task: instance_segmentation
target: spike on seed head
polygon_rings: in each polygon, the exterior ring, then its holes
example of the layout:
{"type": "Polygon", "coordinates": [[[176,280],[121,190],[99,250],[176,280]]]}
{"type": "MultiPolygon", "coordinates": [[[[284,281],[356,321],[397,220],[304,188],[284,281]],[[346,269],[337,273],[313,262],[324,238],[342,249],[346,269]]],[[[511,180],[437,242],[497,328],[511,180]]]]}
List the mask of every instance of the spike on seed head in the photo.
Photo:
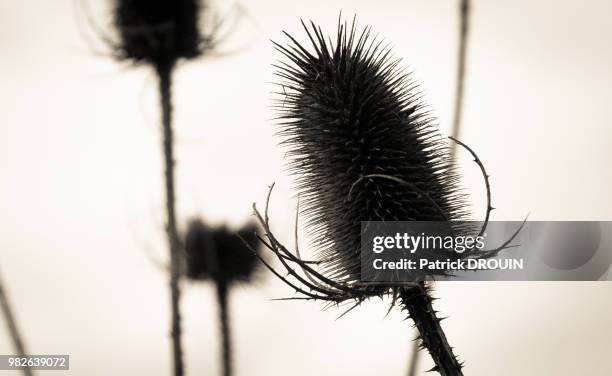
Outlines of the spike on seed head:
{"type": "Polygon", "coordinates": [[[227,283],[242,281],[250,281],[259,263],[257,257],[252,250],[258,250],[258,240],[255,234],[257,227],[251,223],[244,226],[236,233],[224,227],[211,228],[202,221],[197,219],[191,221],[186,232],[184,244],[186,256],[186,274],[188,278],[195,280],[210,280],[227,283]]]}
{"type": "Polygon", "coordinates": [[[335,43],[326,39],[320,27],[311,22],[309,26],[303,25],[311,44],[308,49],[287,33],[290,41],[287,45],[274,44],[287,60],[276,67],[284,94],[277,102],[283,143],[289,150],[289,167],[296,176],[299,195],[303,200],[302,211],[306,218],[310,233],[319,249],[319,258],[332,260],[325,265],[326,272],[338,282],[358,282],[360,271],[360,221],[453,221],[465,219],[468,212],[466,202],[457,185],[458,177],[451,167],[448,146],[440,136],[420,97],[416,84],[399,67],[399,61],[392,58],[389,49],[382,46],[382,42],[371,36],[369,27],[358,33],[354,20],[351,25],[339,22],[335,43]]]}
{"type": "Polygon", "coordinates": [[[116,0],[115,7],[115,23],[120,35],[119,56],[124,59],[155,64],[171,64],[180,58],[194,58],[200,54],[200,34],[198,24],[198,17],[201,6],[199,0],[116,0]]]}

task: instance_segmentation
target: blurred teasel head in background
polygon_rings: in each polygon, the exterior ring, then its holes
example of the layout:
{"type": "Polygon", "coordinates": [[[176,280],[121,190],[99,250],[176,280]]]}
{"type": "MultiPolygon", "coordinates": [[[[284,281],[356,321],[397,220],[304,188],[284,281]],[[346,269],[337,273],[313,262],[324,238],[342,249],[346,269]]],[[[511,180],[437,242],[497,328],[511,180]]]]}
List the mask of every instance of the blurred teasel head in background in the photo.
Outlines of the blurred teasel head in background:
{"type": "Polygon", "coordinates": [[[210,280],[216,283],[248,282],[252,280],[258,268],[259,260],[252,250],[257,251],[259,242],[256,235],[257,227],[254,223],[248,223],[237,231],[233,231],[225,227],[210,227],[199,219],[195,219],[190,222],[184,241],[184,246],[186,261],[186,276],[192,280],[210,280]]]}
{"type": "Polygon", "coordinates": [[[210,227],[199,219],[194,219],[189,225],[184,240],[184,244],[186,267],[186,276],[190,279],[196,281],[212,281],[216,287],[219,311],[219,321],[221,332],[221,349],[223,369],[223,375],[231,376],[233,367],[230,328],[230,309],[228,296],[231,289],[237,282],[252,282],[259,264],[258,256],[259,242],[256,232],[257,226],[252,223],[248,223],[236,232],[232,231],[225,227],[210,227]]]}
{"type": "Polygon", "coordinates": [[[128,60],[138,63],[144,63],[156,65],[165,64],[172,64],[181,58],[190,59],[197,57],[204,51],[211,48],[212,38],[203,34],[200,25],[200,16],[205,7],[201,0],[115,0],[115,17],[114,22],[119,35],[119,43],[115,46],[116,54],[120,60],[128,60]]]}

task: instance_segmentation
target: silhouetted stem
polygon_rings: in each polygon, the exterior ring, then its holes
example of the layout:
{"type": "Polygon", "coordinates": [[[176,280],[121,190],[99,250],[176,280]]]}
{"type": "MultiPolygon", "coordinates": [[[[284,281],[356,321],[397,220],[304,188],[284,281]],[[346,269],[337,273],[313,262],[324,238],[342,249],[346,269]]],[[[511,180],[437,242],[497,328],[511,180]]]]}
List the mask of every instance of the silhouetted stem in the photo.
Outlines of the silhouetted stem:
{"type": "Polygon", "coordinates": [[[166,212],[167,216],[166,227],[170,256],[170,280],[171,304],[171,333],[175,376],[183,376],[183,371],[182,349],[181,340],[180,293],[179,283],[180,275],[180,242],[176,225],[175,204],[174,169],[172,114],[171,91],[171,79],[173,68],[173,63],[157,64],[157,70],[159,81],[160,97],[162,110],[163,144],[165,167],[166,212]]]}
{"type": "Polygon", "coordinates": [[[411,355],[409,367],[408,372],[408,376],[416,376],[417,368],[418,370],[419,356],[419,341],[415,340],[411,349],[411,355]]]}
{"type": "Polygon", "coordinates": [[[404,306],[418,329],[423,346],[428,350],[435,364],[434,370],[438,372],[443,376],[462,376],[461,365],[457,360],[440,325],[441,320],[437,318],[436,313],[432,305],[432,299],[428,292],[424,283],[420,283],[418,287],[412,288],[402,288],[400,291],[400,298],[404,306]]]}
{"type": "Polygon", "coordinates": [[[219,309],[219,315],[222,343],[223,376],[231,376],[232,372],[231,345],[230,329],[228,307],[228,294],[229,290],[227,284],[220,282],[217,285],[217,293],[219,309]]]}
{"type": "MultiPolygon", "coordinates": [[[[469,28],[470,0],[460,0],[460,24],[458,57],[456,79],[456,83],[455,102],[452,135],[456,139],[460,137],[460,132],[464,92],[464,86],[466,66],[466,56],[469,28]]],[[[457,145],[454,143],[451,147],[451,157],[454,157],[456,151],[457,145]]]]}
{"type": "MultiPolygon", "coordinates": [[[[0,306],[4,315],[8,330],[11,337],[16,354],[20,357],[24,357],[26,353],[24,344],[18,328],[14,314],[7,296],[1,279],[0,280],[0,306]]],[[[23,373],[27,376],[32,376],[33,374],[32,370],[27,366],[23,369],[23,373]]]]}

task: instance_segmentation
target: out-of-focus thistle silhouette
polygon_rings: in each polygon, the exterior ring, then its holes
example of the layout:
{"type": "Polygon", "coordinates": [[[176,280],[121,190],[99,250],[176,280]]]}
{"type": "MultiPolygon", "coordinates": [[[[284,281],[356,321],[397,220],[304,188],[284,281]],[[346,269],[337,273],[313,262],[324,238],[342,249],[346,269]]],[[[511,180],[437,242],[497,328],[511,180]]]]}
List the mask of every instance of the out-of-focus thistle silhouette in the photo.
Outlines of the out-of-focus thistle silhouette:
{"type": "Polygon", "coordinates": [[[172,327],[171,331],[175,376],[182,376],[184,372],[183,367],[181,338],[180,295],[179,283],[180,275],[180,258],[181,246],[176,224],[174,171],[175,167],[172,119],[172,105],[171,92],[173,71],[179,59],[192,59],[213,48],[212,37],[201,35],[198,21],[200,12],[203,7],[201,2],[196,0],[115,0],[115,26],[119,34],[120,41],[115,48],[115,54],[119,60],[148,65],[154,69],[158,77],[162,118],[163,148],[165,166],[166,222],[166,229],[170,254],[170,282],[172,327]]]}
{"type": "MultiPolygon", "coordinates": [[[[17,356],[21,357],[25,357],[27,354],[22,336],[19,330],[16,319],[4,286],[2,279],[0,277],[0,308],[5,319],[6,324],[17,356]]],[[[34,376],[31,368],[26,365],[23,369],[24,376],[34,376]]]]}
{"type": "Polygon", "coordinates": [[[231,376],[232,370],[230,319],[228,300],[231,287],[237,283],[246,283],[251,281],[260,263],[255,252],[259,250],[259,242],[256,235],[257,226],[251,223],[234,232],[224,227],[212,228],[208,226],[201,220],[192,220],[186,233],[184,242],[186,261],[186,276],[190,279],[198,281],[212,281],[216,286],[222,342],[223,376],[231,376]]]}
{"type": "Polygon", "coordinates": [[[120,59],[128,59],[138,63],[150,64],[155,67],[173,66],[179,58],[191,59],[199,56],[203,48],[202,41],[198,25],[200,2],[195,0],[176,0],[172,1],[164,0],[117,0],[115,24],[120,33],[120,40],[117,53],[120,59]]]}
{"type": "MultiPolygon", "coordinates": [[[[268,211],[271,189],[262,215],[254,205],[255,214],[265,231],[265,238],[259,238],[277,257],[286,272],[279,272],[262,259],[273,273],[303,296],[288,299],[322,300],[334,305],[348,300],[356,302],[346,313],[371,297],[393,294],[392,308],[399,298],[402,307],[414,321],[423,347],[428,350],[435,364],[433,369],[444,375],[461,375],[462,366],[452,351],[433,308],[428,286],[423,282],[396,284],[365,284],[360,281],[361,221],[445,221],[458,232],[469,230],[457,222],[468,219],[470,208],[459,188],[459,177],[450,162],[448,143],[439,134],[433,120],[425,110],[415,83],[398,68],[399,60],[392,59],[390,50],[383,46],[383,41],[371,37],[370,27],[357,34],[355,20],[351,26],[339,21],[336,41],[326,39],[321,29],[311,22],[310,27],[301,22],[313,47],[307,48],[285,32],[290,41],[287,45],[274,44],[287,60],[276,65],[282,88],[276,107],[281,127],[280,134],[291,158],[289,167],[297,178],[298,193],[304,203],[300,208],[317,249],[316,260],[304,261],[297,250],[291,253],[271,232],[268,211]]],[[[470,148],[456,141],[467,148],[481,168],[487,187],[487,215],[479,234],[484,233],[491,209],[489,184],[484,166],[470,148]]],[[[497,249],[475,253],[467,252],[460,257],[485,258],[495,255],[512,241],[514,236],[497,249]]],[[[441,253],[435,256],[443,259],[449,256],[441,253]]]]}

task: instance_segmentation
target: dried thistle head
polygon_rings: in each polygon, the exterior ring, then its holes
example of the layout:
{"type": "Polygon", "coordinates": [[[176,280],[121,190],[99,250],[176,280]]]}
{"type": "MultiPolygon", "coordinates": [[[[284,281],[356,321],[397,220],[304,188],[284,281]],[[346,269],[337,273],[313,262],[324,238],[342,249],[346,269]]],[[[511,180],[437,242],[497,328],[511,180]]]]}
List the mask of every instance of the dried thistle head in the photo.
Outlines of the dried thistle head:
{"type": "Polygon", "coordinates": [[[332,260],[324,265],[328,275],[336,280],[351,283],[359,280],[361,221],[456,221],[467,217],[468,205],[457,185],[458,177],[451,167],[447,143],[440,135],[412,79],[398,68],[399,60],[392,59],[389,49],[371,37],[369,28],[358,34],[354,23],[349,27],[340,23],[334,43],[327,41],[320,28],[312,24],[310,29],[303,25],[312,45],[308,49],[290,36],[290,43],[286,46],[275,44],[288,62],[277,66],[285,92],[278,105],[284,141],[292,158],[289,165],[297,179],[298,193],[304,203],[302,211],[319,250],[318,259],[332,260]]]}
{"type": "MultiPolygon", "coordinates": [[[[303,203],[301,210],[317,251],[316,260],[306,261],[301,258],[296,244],[295,253],[288,250],[272,233],[268,214],[269,194],[263,216],[255,207],[255,213],[265,231],[266,239],[261,239],[265,246],[274,253],[288,274],[279,272],[264,261],[265,266],[303,297],[287,299],[313,299],[335,304],[352,300],[356,302],[344,315],[370,297],[393,293],[392,308],[399,296],[403,308],[415,322],[423,347],[428,349],[436,365],[433,369],[444,375],[461,375],[461,366],[446,338],[433,308],[427,285],[421,280],[428,275],[416,275],[414,282],[370,284],[361,282],[361,221],[433,221],[446,223],[451,234],[460,235],[476,230],[466,223],[469,212],[467,201],[458,186],[459,177],[452,167],[449,147],[440,135],[417,90],[417,85],[399,67],[399,61],[392,58],[389,49],[370,35],[370,29],[357,33],[354,20],[351,26],[339,23],[335,41],[327,40],[321,29],[311,22],[310,27],[302,23],[311,45],[307,48],[285,32],[290,41],[287,45],[274,44],[287,60],[276,66],[282,90],[277,106],[284,145],[288,148],[289,166],[297,180],[298,196],[303,203]]],[[[425,256],[430,259],[463,258],[486,258],[495,254],[513,240],[514,236],[498,249],[483,252],[458,254],[452,250],[437,249],[425,256]]],[[[472,150],[466,147],[480,167],[486,182],[487,194],[487,214],[479,235],[484,233],[491,208],[489,183],[484,167],[472,150]]],[[[450,271],[440,270],[439,275],[445,275],[450,271]]]]}
{"type": "MultiPolygon", "coordinates": [[[[337,302],[352,299],[362,300],[368,297],[394,291],[396,286],[366,285],[360,281],[361,221],[431,221],[446,222],[453,233],[458,234],[475,231],[466,221],[469,215],[469,206],[458,185],[459,177],[451,165],[449,146],[439,133],[433,119],[428,113],[413,80],[399,68],[399,60],[392,58],[389,49],[372,37],[369,27],[358,34],[354,20],[351,26],[339,22],[334,42],[326,38],[321,29],[311,22],[310,27],[302,23],[311,45],[307,47],[285,32],[290,41],[287,45],[275,44],[286,60],[276,65],[282,88],[276,107],[281,127],[280,134],[288,151],[290,171],[296,176],[298,194],[302,204],[301,211],[317,252],[315,261],[303,261],[298,252],[292,253],[278,241],[270,229],[267,207],[263,215],[255,209],[256,214],[265,231],[267,240],[262,239],[267,248],[274,252],[289,274],[288,279],[268,265],[276,275],[308,299],[319,299],[337,302]]],[[[479,231],[484,232],[491,207],[489,185],[484,167],[472,150],[466,147],[478,163],[487,183],[488,208],[485,223],[479,231]]],[[[440,250],[428,255],[432,260],[458,256],[457,252],[440,250]]],[[[473,256],[468,252],[459,257],[489,257],[505,247],[507,243],[500,248],[473,256]]]]}
{"type": "Polygon", "coordinates": [[[186,277],[195,280],[211,280],[218,283],[248,282],[252,279],[259,264],[257,256],[251,249],[257,251],[259,242],[256,236],[257,225],[250,223],[242,227],[236,232],[224,227],[210,227],[200,220],[196,219],[189,224],[184,241],[184,245],[186,256],[186,277]]]}
{"type": "Polygon", "coordinates": [[[199,55],[201,51],[201,36],[198,23],[201,6],[199,0],[116,0],[115,9],[115,23],[120,35],[120,42],[117,48],[119,57],[139,63],[143,62],[157,65],[173,63],[180,58],[193,58],[199,55]]]}

